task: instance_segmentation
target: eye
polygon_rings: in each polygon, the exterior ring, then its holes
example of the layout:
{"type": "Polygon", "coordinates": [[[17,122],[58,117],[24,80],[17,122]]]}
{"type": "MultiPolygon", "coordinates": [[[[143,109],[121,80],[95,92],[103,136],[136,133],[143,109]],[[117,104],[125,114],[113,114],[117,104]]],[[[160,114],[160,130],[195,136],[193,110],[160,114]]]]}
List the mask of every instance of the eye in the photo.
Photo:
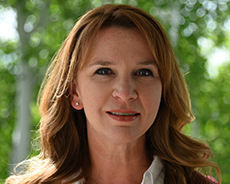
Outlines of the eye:
{"type": "Polygon", "coordinates": [[[113,74],[112,70],[108,68],[102,68],[98,69],[95,73],[95,74],[102,75],[108,75],[113,74]]]}
{"type": "Polygon", "coordinates": [[[153,74],[151,70],[147,69],[142,69],[138,70],[135,74],[135,76],[153,76],[153,74]]]}

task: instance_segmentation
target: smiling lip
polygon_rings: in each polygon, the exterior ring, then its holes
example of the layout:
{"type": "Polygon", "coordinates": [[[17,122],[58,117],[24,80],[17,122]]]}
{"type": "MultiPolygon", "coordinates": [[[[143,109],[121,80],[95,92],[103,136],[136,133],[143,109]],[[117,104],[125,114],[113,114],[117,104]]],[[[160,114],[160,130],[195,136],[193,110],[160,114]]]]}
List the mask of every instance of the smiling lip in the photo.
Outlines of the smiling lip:
{"type": "Polygon", "coordinates": [[[135,111],[122,111],[116,110],[113,110],[105,112],[113,119],[117,120],[118,121],[132,121],[136,119],[140,116],[140,113],[139,113],[135,111]]]}

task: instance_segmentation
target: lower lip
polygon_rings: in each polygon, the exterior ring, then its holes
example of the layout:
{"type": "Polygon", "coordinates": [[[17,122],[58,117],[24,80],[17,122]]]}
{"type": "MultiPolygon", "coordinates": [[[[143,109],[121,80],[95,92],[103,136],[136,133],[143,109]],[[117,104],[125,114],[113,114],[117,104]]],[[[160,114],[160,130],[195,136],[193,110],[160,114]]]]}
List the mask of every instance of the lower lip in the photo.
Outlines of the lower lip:
{"type": "Polygon", "coordinates": [[[119,121],[132,121],[138,118],[140,115],[133,115],[125,116],[115,115],[108,113],[107,114],[113,119],[119,121]]]}

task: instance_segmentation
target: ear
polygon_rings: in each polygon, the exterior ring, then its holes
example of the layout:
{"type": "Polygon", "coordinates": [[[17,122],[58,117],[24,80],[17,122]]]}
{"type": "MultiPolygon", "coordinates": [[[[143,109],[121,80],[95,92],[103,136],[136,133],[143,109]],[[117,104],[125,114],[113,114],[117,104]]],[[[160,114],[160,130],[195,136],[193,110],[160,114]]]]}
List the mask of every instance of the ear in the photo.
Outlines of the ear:
{"type": "Polygon", "coordinates": [[[77,90],[76,86],[75,81],[72,81],[69,87],[71,96],[71,104],[74,109],[79,110],[83,109],[83,105],[81,101],[78,93],[77,90]]]}

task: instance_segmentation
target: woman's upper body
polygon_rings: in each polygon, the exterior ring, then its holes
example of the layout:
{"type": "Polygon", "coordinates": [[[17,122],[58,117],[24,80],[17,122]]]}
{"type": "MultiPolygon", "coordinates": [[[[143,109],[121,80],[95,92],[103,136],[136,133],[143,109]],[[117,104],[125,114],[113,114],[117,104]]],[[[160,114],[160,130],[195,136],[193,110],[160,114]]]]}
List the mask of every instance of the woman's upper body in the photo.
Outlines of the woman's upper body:
{"type": "Polygon", "coordinates": [[[46,184],[51,183],[71,183],[84,181],[88,184],[122,183],[129,184],[151,183],[178,184],[196,184],[205,182],[206,178],[195,170],[213,166],[217,171],[218,179],[221,184],[220,174],[217,166],[208,160],[211,153],[208,146],[183,134],[182,130],[185,125],[193,120],[187,86],[181,72],[166,34],[159,22],[150,15],[142,10],[128,5],[104,5],[93,10],[84,15],[76,24],[64,43],[48,70],[40,91],[41,135],[41,153],[39,159],[29,164],[28,172],[19,176],[11,176],[6,183],[46,184]]]}

